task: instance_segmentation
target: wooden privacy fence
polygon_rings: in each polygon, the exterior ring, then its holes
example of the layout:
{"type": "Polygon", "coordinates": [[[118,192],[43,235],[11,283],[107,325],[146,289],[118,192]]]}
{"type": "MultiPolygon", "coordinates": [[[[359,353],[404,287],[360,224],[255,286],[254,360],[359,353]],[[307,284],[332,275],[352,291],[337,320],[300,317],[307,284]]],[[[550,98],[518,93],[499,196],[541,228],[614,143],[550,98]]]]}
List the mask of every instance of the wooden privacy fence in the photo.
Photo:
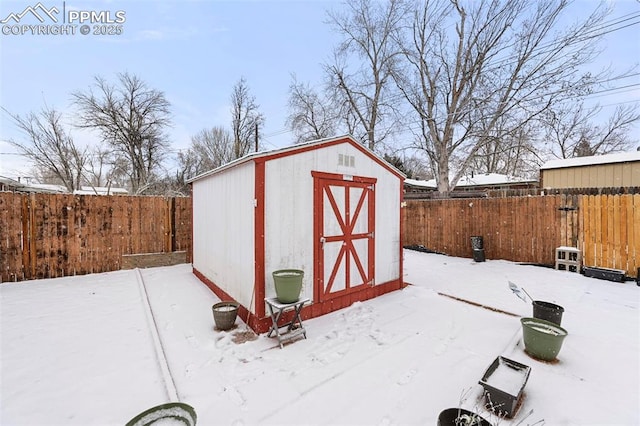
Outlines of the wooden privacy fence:
{"type": "Polygon", "coordinates": [[[582,252],[584,265],[621,269],[629,276],[635,277],[640,266],[640,195],[561,195],[525,197],[407,201],[403,211],[404,245],[421,245],[431,250],[455,256],[472,257],[470,236],[483,236],[486,257],[490,259],[504,259],[513,261],[547,265],[555,265],[555,248],[562,246],[578,247],[582,252]]]}
{"type": "Polygon", "coordinates": [[[117,270],[121,268],[122,256],[130,254],[186,251],[188,260],[191,247],[191,198],[136,197],[132,196],[103,196],[52,194],[24,194],[0,192],[0,282],[40,278],[46,278],[117,270]]]}
{"type": "MultiPolygon", "coordinates": [[[[403,245],[418,245],[454,256],[471,257],[470,236],[483,236],[486,258],[549,265],[554,265],[555,248],[561,246],[578,247],[582,252],[584,265],[621,269],[634,278],[640,265],[640,194],[630,195],[563,195],[475,199],[409,200],[403,210],[403,245]]],[[[0,282],[53,277],[117,270],[122,267],[122,257],[132,254],[187,251],[187,262],[191,262],[191,198],[179,198],[42,194],[23,194],[0,192],[0,282]]]]}

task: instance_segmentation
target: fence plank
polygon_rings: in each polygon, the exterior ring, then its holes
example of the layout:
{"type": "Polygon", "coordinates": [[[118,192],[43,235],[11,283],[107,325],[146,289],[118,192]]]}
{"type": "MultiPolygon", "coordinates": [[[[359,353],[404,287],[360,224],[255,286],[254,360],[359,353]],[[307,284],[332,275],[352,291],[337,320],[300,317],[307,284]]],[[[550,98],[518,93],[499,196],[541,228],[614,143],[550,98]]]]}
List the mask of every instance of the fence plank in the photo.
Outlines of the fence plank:
{"type": "MultiPolygon", "coordinates": [[[[636,276],[640,261],[640,194],[630,195],[554,195],[527,197],[439,200],[408,200],[403,212],[404,245],[422,245],[432,250],[462,257],[471,257],[470,236],[484,236],[486,258],[553,265],[555,248],[561,245],[578,246],[582,251],[584,265],[625,269],[630,276],[636,276]],[[560,207],[577,207],[577,210],[559,210],[560,207]]],[[[114,197],[0,193],[0,278],[1,282],[108,271],[120,268],[122,255],[163,252],[168,250],[185,251],[188,263],[192,258],[192,198],[177,198],[173,201],[158,197],[114,197]]]]}
{"type": "Polygon", "coordinates": [[[637,272],[638,268],[640,268],[640,194],[634,194],[633,197],[633,208],[634,212],[633,216],[633,220],[631,223],[634,228],[633,233],[633,255],[634,263],[631,267],[637,272]]]}
{"type": "MultiPolygon", "coordinates": [[[[615,195],[611,197],[612,199],[612,218],[613,224],[612,228],[613,234],[611,264],[613,268],[620,269],[622,266],[621,258],[622,260],[620,237],[621,216],[620,205],[620,195],[615,195]]],[[[626,270],[626,264],[625,267],[626,270]]]]}
{"type": "MultiPolygon", "coordinates": [[[[175,199],[175,219],[168,217],[172,201],[161,197],[144,197],[50,194],[24,194],[4,192],[0,194],[0,282],[64,276],[120,269],[122,254],[137,254],[163,252],[167,249],[166,240],[175,234],[175,244],[171,243],[168,247],[183,251],[191,249],[191,200],[186,198],[175,199]]],[[[190,262],[190,251],[187,257],[190,262]]]]}
{"type": "Polygon", "coordinates": [[[554,264],[555,248],[562,245],[577,247],[582,251],[584,265],[626,269],[627,275],[636,276],[640,251],[640,194],[630,195],[571,195],[452,200],[407,200],[407,206],[402,211],[404,223],[404,244],[422,245],[429,249],[455,256],[472,257],[469,240],[474,234],[485,238],[485,253],[488,259],[501,259],[550,265],[554,264]]]}
{"type": "Polygon", "coordinates": [[[620,197],[620,221],[619,228],[620,232],[619,239],[621,247],[620,248],[620,260],[621,264],[620,268],[626,270],[630,268],[629,261],[629,250],[624,248],[625,244],[627,248],[629,247],[628,228],[628,218],[629,206],[628,204],[630,196],[624,195],[620,197]]]}

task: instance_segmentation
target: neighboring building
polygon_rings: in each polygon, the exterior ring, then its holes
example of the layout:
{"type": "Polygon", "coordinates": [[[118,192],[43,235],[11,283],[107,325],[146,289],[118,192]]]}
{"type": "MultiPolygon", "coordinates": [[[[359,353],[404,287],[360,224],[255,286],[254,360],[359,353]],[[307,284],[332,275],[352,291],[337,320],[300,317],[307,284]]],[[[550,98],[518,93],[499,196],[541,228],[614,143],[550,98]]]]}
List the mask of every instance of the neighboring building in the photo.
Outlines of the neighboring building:
{"type": "Polygon", "coordinates": [[[404,175],[388,163],[349,136],[320,140],[267,152],[254,153],[192,179],[193,225],[193,272],[223,300],[233,299],[241,305],[241,315],[247,315],[249,325],[258,332],[267,331],[270,321],[267,315],[264,298],[275,296],[272,272],[282,269],[302,269],[305,273],[301,297],[310,297],[313,302],[302,310],[304,317],[315,317],[400,288],[402,284],[401,209],[404,175]]]}
{"type": "Polygon", "coordinates": [[[547,161],[541,168],[541,189],[576,188],[621,188],[640,187],[640,151],[633,151],[613,154],[547,161]]]}
{"type": "MultiPolygon", "coordinates": [[[[63,185],[51,184],[25,183],[12,179],[0,176],[0,191],[39,193],[64,194],[68,194],[67,190],[63,185]]],[[[74,191],[73,195],[128,195],[128,191],[126,189],[117,187],[100,187],[84,186],[79,190],[74,191]]]]}
{"type": "Polygon", "coordinates": [[[26,183],[6,177],[0,177],[0,191],[19,192],[48,193],[66,193],[65,187],[60,185],[26,183]]]}
{"type": "Polygon", "coordinates": [[[430,198],[432,193],[437,192],[437,186],[434,179],[428,180],[419,180],[406,178],[404,182],[404,186],[405,198],[409,199],[410,198],[416,199],[417,198],[430,198]]]}
{"type": "Polygon", "coordinates": [[[102,187],[82,186],[81,189],[74,191],[74,195],[129,195],[128,191],[124,188],[116,187],[102,187]]]}
{"type": "MultiPolygon", "coordinates": [[[[450,194],[451,197],[483,197],[487,196],[489,192],[500,191],[520,190],[523,189],[532,190],[538,188],[538,182],[534,179],[529,179],[494,173],[487,173],[483,174],[473,174],[470,176],[463,176],[458,182],[453,190],[450,194]]],[[[437,190],[437,185],[435,179],[420,181],[409,179],[405,179],[405,194],[406,198],[430,198],[437,190]]]]}
{"type": "Polygon", "coordinates": [[[5,191],[12,192],[18,190],[23,187],[24,187],[24,184],[16,180],[9,178],[1,176],[0,177],[0,191],[5,191]]]}

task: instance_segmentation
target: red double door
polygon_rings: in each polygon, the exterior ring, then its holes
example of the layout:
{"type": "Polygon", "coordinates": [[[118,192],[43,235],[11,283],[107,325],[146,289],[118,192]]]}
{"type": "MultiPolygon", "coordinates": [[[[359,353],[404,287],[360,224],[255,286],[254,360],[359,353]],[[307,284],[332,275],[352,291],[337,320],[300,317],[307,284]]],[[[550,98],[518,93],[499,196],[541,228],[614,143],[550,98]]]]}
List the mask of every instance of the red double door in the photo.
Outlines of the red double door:
{"type": "Polygon", "coordinates": [[[375,178],[371,178],[316,172],[312,172],[314,180],[314,252],[316,264],[314,270],[314,300],[321,302],[359,290],[365,286],[374,284],[375,268],[375,178]]]}

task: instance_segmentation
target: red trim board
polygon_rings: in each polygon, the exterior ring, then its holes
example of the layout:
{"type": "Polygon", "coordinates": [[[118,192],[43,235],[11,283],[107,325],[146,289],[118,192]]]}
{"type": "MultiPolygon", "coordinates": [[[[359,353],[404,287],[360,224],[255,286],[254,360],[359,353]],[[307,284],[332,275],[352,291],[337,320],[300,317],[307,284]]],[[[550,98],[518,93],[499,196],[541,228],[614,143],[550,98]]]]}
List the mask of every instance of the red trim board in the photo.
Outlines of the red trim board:
{"type": "MultiPolygon", "coordinates": [[[[398,279],[366,288],[336,297],[324,302],[316,302],[305,306],[300,313],[303,320],[317,317],[347,307],[356,302],[368,300],[392,291],[403,289],[402,280],[398,279]]],[[[259,317],[253,314],[244,306],[240,305],[239,312],[239,316],[251,328],[257,333],[266,333],[269,329],[272,323],[270,317],[259,317]]],[[[194,275],[199,279],[215,294],[223,301],[234,300],[229,295],[195,268],[193,268],[194,275]]],[[[292,320],[293,312],[287,312],[281,317],[280,324],[284,324],[292,320]]],[[[264,305],[264,303],[256,303],[256,305],[264,305]]]]}

